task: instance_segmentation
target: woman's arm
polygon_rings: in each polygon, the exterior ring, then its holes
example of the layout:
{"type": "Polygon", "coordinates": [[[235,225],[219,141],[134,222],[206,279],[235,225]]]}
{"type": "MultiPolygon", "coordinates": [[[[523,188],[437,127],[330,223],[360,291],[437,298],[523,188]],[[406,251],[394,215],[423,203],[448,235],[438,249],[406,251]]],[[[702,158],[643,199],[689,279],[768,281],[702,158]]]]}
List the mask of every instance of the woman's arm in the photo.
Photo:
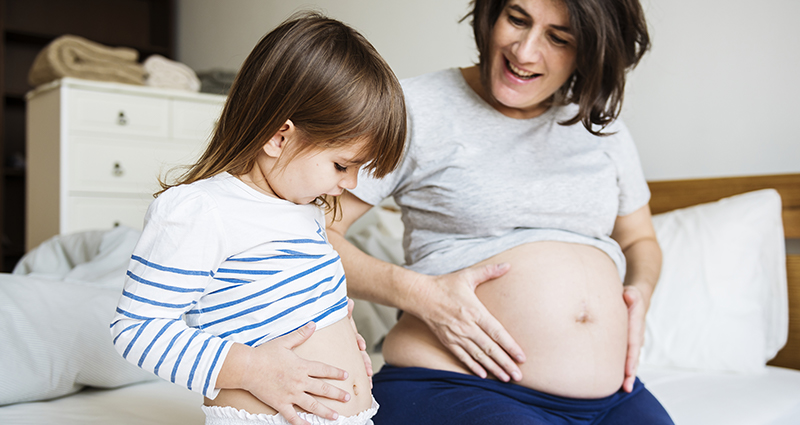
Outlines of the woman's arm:
{"type": "Polygon", "coordinates": [[[521,349],[500,323],[492,316],[475,295],[475,289],[479,284],[503,275],[508,269],[508,265],[493,265],[469,268],[445,275],[431,276],[420,274],[399,266],[379,260],[366,254],[347,241],[344,236],[348,228],[372,207],[346,191],[340,198],[342,209],[341,220],[328,224],[329,241],[341,256],[347,275],[349,293],[354,297],[398,308],[423,320],[433,331],[444,345],[478,376],[487,377],[487,371],[504,381],[521,379],[521,373],[516,362],[522,362],[526,359],[521,349]]]}
{"type": "Polygon", "coordinates": [[[623,295],[629,314],[629,329],[628,348],[623,389],[628,392],[632,391],[638,365],[639,355],[644,342],[645,324],[645,317],[650,304],[651,298],[660,275],[662,256],[656,237],[649,205],[645,206],[628,215],[618,217],[611,237],[618,242],[626,258],[627,266],[623,295]]]}

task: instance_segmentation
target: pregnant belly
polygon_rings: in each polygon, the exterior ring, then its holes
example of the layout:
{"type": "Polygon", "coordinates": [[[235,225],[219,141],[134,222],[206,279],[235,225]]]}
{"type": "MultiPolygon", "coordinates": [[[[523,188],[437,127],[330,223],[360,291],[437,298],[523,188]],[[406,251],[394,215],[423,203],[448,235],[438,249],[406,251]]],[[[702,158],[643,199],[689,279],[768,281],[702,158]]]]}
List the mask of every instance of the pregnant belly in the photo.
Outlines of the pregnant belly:
{"type": "MultiPolygon", "coordinates": [[[[475,293],[488,309],[503,325],[525,352],[527,361],[519,365],[524,378],[518,384],[543,392],[572,398],[597,398],[610,395],[619,389],[623,381],[627,342],[627,309],[622,296],[622,286],[613,261],[602,251],[589,246],[556,242],[538,242],[518,246],[495,256],[479,264],[506,262],[512,266],[503,277],[479,285],[475,293]]],[[[468,373],[472,373],[445,348],[423,322],[411,315],[405,314],[385,339],[383,351],[386,362],[398,366],[414,366],[468,373]]]]}
{"type": "MultiPolygon", "coordinates": [[[[334,380],[324,380],[330,384],[346,391],[350,394],[351,399],[345,403],[315,396],[318,401],[337,412],[341,416],[352,416],[370,408],[372,404],[372,397],[369,379],[366,373],[364,361],[358,348],[354,332],[348,319],[346,318],[317,331],[304,343],[293,350],[298,356],[307,360],[317,361],[331,365],[347,371],[349,377],[344,381],[334,380]]],[[[277,413],[273,408],[263,403],[247,391],[235,389],[223,389],[214,400],[206,398],[204,404],[215,406],[229,406],[246,411],[253,414],[268,414],[272,415],[277,413]]]]}

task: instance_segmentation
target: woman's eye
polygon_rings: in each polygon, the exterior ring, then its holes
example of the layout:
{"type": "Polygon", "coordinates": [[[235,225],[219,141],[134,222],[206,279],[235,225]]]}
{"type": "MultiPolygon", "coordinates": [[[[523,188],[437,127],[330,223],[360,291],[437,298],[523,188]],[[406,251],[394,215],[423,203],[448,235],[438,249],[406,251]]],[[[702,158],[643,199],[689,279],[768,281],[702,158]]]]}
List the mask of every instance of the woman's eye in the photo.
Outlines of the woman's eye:
{"type": "Polygon", "coordinates": [[[337,163],[334,163],[335,167],[337,171],[343,172],[347,171],[347,167],[341,165],[337,163]]]}
{"type": "Polygon", "coordinates": [[[508,18],[510,23],[515,26],[519,26],[520,27],[525,25],[525,21],[521,18],[511,15],[509,15],[508,18]]]}
{"type": "Polygon", "coordinates": [[[562,46],[569,44],[570,43],[566,40],[562,38],[555,35],[551,35],[550,37],[552,42],[557,45],[562,46]]]}

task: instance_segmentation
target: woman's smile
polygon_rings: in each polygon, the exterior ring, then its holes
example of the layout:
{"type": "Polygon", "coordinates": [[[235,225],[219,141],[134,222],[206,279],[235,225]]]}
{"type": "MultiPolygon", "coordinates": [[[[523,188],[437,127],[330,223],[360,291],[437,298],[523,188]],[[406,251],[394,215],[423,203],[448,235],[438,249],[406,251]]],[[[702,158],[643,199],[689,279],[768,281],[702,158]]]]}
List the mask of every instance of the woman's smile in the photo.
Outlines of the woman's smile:
{"type": "Polygon", "coordinates": [[[526,71],[516,66],[507,59],[505,60],[507,68],[513,76],[517,77],[523,80],[530,80],[537,77],[541,76],[542,74],[531,72],[526,71]]]}

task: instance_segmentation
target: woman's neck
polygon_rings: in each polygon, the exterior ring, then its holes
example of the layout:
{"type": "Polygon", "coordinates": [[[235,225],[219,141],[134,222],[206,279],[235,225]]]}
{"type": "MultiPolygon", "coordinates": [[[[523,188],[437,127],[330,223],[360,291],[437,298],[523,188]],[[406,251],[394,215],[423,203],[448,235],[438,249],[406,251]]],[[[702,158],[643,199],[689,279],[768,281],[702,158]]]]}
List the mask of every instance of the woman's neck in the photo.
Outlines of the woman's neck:
{"type": "Polygon", "coordinates": [[[534,118],[541,115],[547,111],[552,104],[552,97],[546,101],[539,104],[535,110],[522,110],[508,107],[499,102],[487,90],[481,81],[480,68],[477,64],[470,67],[460,69],[462,76],[469,87],[482,99],[493,108],[502,114],[510,118],[517,119],[523,119],[534,118]]]}

